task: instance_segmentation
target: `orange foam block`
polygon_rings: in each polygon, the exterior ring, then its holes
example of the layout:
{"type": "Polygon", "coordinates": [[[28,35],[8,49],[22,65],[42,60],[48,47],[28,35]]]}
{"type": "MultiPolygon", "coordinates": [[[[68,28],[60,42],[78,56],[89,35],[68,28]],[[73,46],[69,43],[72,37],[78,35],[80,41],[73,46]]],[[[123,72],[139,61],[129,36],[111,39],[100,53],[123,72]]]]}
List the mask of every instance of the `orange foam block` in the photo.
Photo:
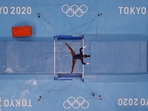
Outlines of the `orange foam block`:
{"type": "Polygon", "coordinates": [[[12,35],[14,38],[19,37],[27,37],[32,36],[32,30],[31,26],[15,26],[17,27],[12,27],[12,35]]]}

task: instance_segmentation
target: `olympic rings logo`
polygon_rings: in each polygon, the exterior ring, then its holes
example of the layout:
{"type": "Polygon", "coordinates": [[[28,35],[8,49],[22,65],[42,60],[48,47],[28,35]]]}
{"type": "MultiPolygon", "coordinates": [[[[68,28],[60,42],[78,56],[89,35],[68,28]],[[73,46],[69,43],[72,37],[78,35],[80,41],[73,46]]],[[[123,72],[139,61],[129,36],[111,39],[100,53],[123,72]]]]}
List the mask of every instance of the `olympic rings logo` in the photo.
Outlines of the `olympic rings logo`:
{"type": "Polygon", "coordinates": [[[88,7],[87,6],[83,4],[79,6],[75,4],[74,4],[70,6],[66,4],[64,4],[61,8],[62,12],[64,13],[69,17],[73,17],[74,15],[78,17],[82,17],[84,13],[86,13],[88,11],[88,7]]]}
{"type": "Polygon", "coordinates": [[[63,102],[63,106],[65,109],[69,109],[72,108],[77,109],[81,107],[83,109],[87,109],[89,106],[89,102],[82,97],[80,96],[76,98],[71,96],[72,97],[70,97],[66,100],[63,102]]]}

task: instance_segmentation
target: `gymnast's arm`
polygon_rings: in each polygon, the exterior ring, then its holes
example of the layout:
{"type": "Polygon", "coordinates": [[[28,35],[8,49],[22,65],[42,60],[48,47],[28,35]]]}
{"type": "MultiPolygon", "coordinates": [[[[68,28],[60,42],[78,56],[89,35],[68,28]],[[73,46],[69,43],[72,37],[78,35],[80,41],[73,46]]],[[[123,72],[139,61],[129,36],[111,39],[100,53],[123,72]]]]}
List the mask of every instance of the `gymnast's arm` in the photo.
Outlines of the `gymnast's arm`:
{"type": "Polygon", "coordinates": [[[84,62],[82,58],[81,61],[82,65],[86,65],[87,63],[87,65],[91,63],[87,62],[84,62]]]}
{"type": "Polygon", "coordinates": [[[84,65],[86,65],[86,63],[82,60],[84,59],[81,59],[81,63],[84,65]]]}
{"type": "Polygon", "coordinates": [[[86,48],[88,46],[84,46],[80,48],[80,54],[83,54],[82,49],[86,48]]]}

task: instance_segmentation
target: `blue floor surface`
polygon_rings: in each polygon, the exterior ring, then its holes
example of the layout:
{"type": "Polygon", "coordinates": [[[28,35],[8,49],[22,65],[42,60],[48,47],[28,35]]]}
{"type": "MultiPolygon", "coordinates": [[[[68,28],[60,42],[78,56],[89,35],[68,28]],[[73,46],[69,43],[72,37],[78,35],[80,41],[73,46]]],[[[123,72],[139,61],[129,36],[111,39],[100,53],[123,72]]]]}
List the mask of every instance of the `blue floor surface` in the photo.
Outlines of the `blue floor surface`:
{"type": "Polygon", "coordinates": [[[148,0],[67,0],[0,0],[0,79],[0,111],[84,111],[148,111],[148,41],[148,11],[148,0]],[[66,41],[73,49],[75,53],[79,53],[79,48],[84,45],[88,46],[84,50],[84,54],[88,54],[92,57],[84,59],[84,62],[89,62],[90,64],[84,66],[84,71],[80,60],[78,60],[75,65],[74,74],[79,74],[84,73],[84,81],[79,77],[68,80],[54,80],[55,73],[63,73],[70,74],[72,63],[72,57],[70,52],[65,43],[66,41]],[[17,26],[31,26],[31,37],[12,37],[12,28],[17,26]],[[54,42],[54,36],[68,35],[73,36],[84,35],[84,43],[80,40],[71,39],[57,40],[55,45],[54,42]]]}

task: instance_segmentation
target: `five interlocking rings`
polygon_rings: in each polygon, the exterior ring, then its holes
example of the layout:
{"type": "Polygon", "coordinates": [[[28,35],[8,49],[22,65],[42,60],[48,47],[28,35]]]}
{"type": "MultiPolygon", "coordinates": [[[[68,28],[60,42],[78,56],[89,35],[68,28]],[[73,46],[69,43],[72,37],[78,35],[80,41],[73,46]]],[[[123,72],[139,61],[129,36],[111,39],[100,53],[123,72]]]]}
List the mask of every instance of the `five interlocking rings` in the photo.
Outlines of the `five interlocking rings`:
{"type": "Polygon", "coordinates": [[[70,97],[66,100],[63,102],[63,107],[66,109],[70,109],[71,107],[75,109],[77,109],[81,107],[83,109],[87,109],[89,106],[89,102],[82,97],[80,96],[76,98],[71,96],[72,97],[70,97]]]}
{"type": "Polygon", "coordinates": [[[74,4],[70,6],[66,4],[64,4],[61,8],[62,12],[64,13],[69,17],[73,17],[74,15],[78,17],[82,17],[84,13],[86,13],[88,11],[88,7],[87,6],[83,4],[79,6],[75,4],[74,4]]]}

